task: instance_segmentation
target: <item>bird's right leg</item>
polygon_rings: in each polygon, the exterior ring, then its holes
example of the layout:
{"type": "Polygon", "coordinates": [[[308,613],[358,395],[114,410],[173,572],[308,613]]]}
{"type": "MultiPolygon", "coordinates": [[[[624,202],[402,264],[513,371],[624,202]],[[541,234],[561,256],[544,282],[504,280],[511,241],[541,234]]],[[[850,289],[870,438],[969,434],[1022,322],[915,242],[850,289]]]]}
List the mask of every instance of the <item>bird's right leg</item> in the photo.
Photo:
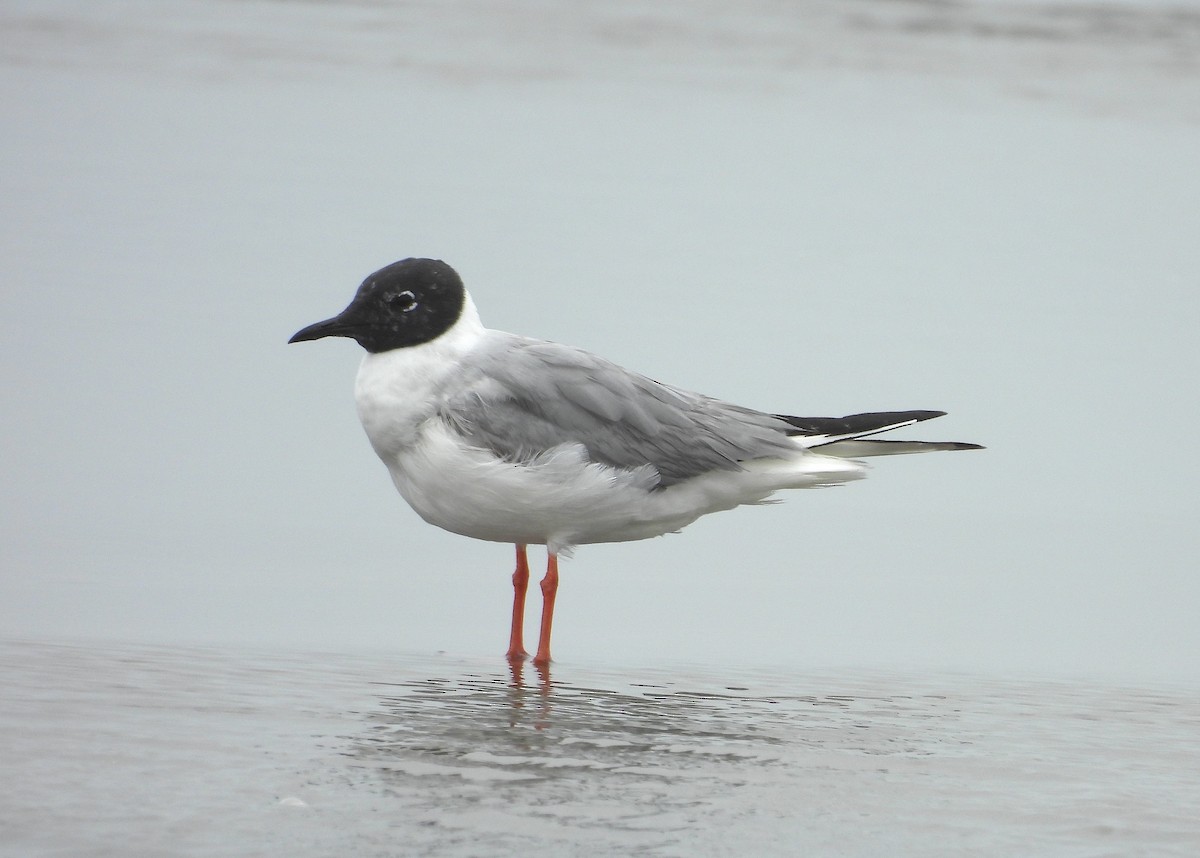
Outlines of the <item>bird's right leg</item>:
{"type": "Polygon", "coordinates": [[[508,661],[521,661],[529,657],[523,646],[523,624],[525,609],[525,600],[530,573],[524,544],[516,544],[516,568],[512,577],[514,592],[510,642],[507,654],[508,661]]]}
{"type": "Polygon", "coordinates": [[[543,594],[543,607],[538,648],[533,660],[534,665],[540,667],[547,667],[550,663],[550,646],[551,632],[556,596],[559,580],[557,553],[548,551],[547,573],[539,584],[543,594]]]}

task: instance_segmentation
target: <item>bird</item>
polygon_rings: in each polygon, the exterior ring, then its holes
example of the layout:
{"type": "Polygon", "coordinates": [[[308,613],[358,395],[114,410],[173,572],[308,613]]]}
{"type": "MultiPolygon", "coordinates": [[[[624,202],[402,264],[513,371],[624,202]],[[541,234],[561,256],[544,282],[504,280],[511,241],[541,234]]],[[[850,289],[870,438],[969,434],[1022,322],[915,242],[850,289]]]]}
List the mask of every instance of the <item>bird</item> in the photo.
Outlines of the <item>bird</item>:
{"type": "Polygon", "coordinates": [[[546,573],[540,581],[543,603],[534,665],[548,666],[560,558],[580,545],[640,540],[678,531],[705,514],[768,501],[779,490],[837,485],[866,476],[865,457],[933,451],[983,449],[973,443],[881,440],[873,436],[944,415],[943,411],[921,410],[862,413],[838,418],[793,416],[760,411],[655,381],[580,348],[485,328],[460,275],[441,259],[407,258],[381,268],[363,280],[349,305],[340,314],[297,331],[288,343],[331,337],[353,338],[365,351],[355,379],[356,410],[369,440],[403,499],[428,523],[462,536],[515,545],[512,620],[506,657],[514,664],[526,659],[523,624],[530,571],[526,546],[545,545],[546,573]]]}

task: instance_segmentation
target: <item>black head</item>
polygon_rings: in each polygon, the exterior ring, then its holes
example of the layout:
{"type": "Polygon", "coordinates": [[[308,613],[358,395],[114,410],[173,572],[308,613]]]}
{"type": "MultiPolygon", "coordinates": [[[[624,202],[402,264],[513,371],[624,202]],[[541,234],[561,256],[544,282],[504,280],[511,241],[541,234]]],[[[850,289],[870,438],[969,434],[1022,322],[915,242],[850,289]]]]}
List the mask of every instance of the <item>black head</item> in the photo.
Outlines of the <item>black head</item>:
{"type": "Polygon", "coordinates": [[[465,291],[460,276],[441,260],[410,258],[392,264],[372,274],[363,281],[351,303],[336,317],[305,327],[290,338],[290,343],[332,336],[352,337],[369,352],[376,353],[433,341],[452,327],[460,316],[465,302],[465,291]]]}

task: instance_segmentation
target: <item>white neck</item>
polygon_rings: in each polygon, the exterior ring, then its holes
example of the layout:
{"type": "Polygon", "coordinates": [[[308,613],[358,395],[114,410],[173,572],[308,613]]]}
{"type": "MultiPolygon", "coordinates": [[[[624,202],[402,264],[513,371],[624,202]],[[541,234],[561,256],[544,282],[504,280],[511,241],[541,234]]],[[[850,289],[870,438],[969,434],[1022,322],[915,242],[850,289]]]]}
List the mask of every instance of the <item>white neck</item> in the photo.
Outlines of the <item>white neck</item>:
{"type": "Polygon", "coordinates": [[[432,414],[441,402],[441,392],[464,356],[476,346],[486,333],[475,305],[469,294],[465,294],[461,315],[451,328],[430,342],[364,356],[356,377],[355,396],[359,417],[376,451],[386,462],[397,453],[414,443],[420,424],[432,414]]]}

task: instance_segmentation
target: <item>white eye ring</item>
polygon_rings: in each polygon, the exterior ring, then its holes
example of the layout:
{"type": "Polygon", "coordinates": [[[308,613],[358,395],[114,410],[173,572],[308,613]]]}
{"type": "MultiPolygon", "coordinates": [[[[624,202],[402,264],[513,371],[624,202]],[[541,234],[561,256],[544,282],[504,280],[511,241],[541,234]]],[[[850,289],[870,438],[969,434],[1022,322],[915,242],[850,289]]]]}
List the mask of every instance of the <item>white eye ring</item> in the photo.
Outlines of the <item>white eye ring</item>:
{"type": "Polygon", "coordinates": [[[387,303],[391,306],[398,307],[401,311],[406,313],[411,311],[417,307],[418,303],[413,292],[406,290],[395,295],[387,299],[387,303]]]}

